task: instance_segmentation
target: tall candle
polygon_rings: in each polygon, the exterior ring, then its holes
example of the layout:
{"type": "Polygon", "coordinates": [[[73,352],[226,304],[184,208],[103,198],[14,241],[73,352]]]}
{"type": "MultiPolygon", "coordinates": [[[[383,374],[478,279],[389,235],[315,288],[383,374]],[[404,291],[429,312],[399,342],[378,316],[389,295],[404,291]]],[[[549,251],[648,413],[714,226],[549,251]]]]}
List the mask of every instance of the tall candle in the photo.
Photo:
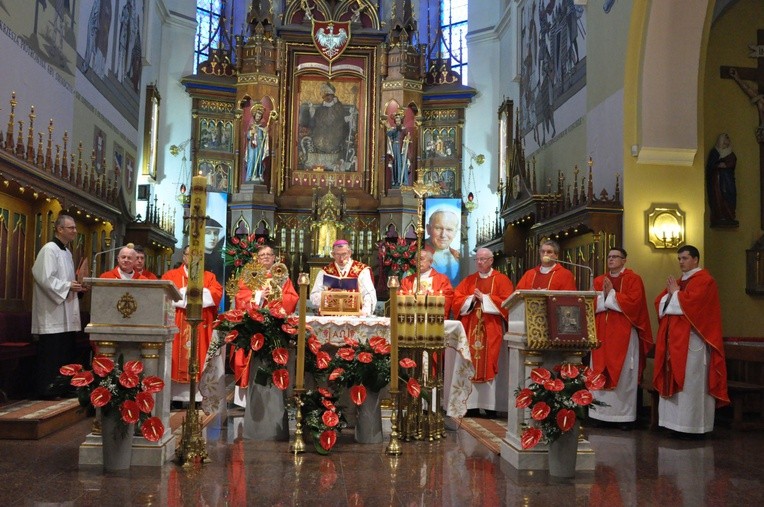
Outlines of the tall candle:
{"type": "Polygon", "coordinates": [[[187,319],[192,320],[201,320],[204,261],[204,239],[206,220],[206,192],[207,178],[203,176],[196,176],[192,178],[189,229],[189,256],[188,271],[189,276],[187,288],[187,319]]]}
{"type": "Polygon", "coordinates": [[[399,286],[399,282],[397,276],[390,276],[388,279],[388,287],[390,290],[390,338],[391,350],[390,354],[391,364],[391,368],[390,391],[394,393],[398,391],[398,320],[397,295],[399,286]]]}
{"type": "Polygon", "coordinates": [[[296,374],[295,387],[295,391],[302,391],[304,387],[304,365],[305,361],[306,333],[306,311],[307,289],[309,282],[309,277],[308,273],[300,273],[298,279],[299,291],[300,289],[299,310],[298,339],[297,344],[296,374]]]}

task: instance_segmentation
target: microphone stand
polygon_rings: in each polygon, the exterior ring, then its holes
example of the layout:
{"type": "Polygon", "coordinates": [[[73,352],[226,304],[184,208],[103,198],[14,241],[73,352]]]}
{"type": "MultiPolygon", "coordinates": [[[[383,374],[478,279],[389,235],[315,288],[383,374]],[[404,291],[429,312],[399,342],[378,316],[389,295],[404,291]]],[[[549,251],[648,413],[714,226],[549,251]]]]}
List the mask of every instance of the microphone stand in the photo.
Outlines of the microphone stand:
{"type": "Polygon", "coordinates": [[[114,248],[99,252],[94,254],[92,263],[91,276],[96,277],[97,275],[96,271],[97,265],[97,257],[100,255],[109,253],[117,251],[125,247],[131,248],[135,247],[133,243],[127,243],[126,245],[122,245],[114,248]]]}
{"type": "Polygon", "coordinates": [[[593,270],[590,266],[556,259],[555,262],[562,264],[576,267],[583,268],[589,271],[589,280],[590,284],[589,286],[589,290],[594,290],[593,286],[594,276],[593,270]]]}

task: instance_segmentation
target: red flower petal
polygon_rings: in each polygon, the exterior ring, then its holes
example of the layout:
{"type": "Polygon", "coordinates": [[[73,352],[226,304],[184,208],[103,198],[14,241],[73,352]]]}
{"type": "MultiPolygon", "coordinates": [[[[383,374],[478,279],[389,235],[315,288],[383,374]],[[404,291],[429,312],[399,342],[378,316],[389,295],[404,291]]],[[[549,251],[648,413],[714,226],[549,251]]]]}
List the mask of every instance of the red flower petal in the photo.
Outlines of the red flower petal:
{"type": "Polygon", "coordinates": [[[575,366],[569,363],[566,363],[561,366],[560,372],[560,376],[564,379],[571,379],[576,378],[579,374],[579,369],[575,366]]]}
{"type": "Polygon", "coordinates": [[[69,376],[73,376],[78,373],[82,371],[83,369],[82,365],[78,364],[70,364],[60,367],[59,371],[62,375],[69,376]]]}
{"type": "Polygon", "coordinates": [[[606,380],[605,376],[601,373],[594,375],[589,378],[585,382],[586,387],[590,390],[599,390],[603,388],[605,384],[606,380]]]}
{"type": "Polygon", "coordinates": [[[359,341],[351,337],[345,336],[344,338],[343,336],[343,341],[349,346],[354,348],[359,346],[359,341]]]}
{"type": "Polygon", "coordinates": [[[104,356],[96,356],[93,360],[92,364],[94,373],[100,377],[104,377],[110,373],[114,368],[114,361],[104,356]]]}
{"type": "Polygon", "coordinates": [[[355,350],[351,348],[347,347],[342,348],[338,349],[336,355],[342,359],[348,361],[352,361],[355,357],[355,350]]]}
{"type": "Polygon", "coordinates": [[[391,346],[390,343],[386,343],[379,345],[380,346],[373,347],[374,352],[381,355],[385,355],[389,354],[391,350],[391,346]]]}
{"type": "Polygon", "coordinates": [[[320,387],[316,390],[324,397],[331,398],[333,395],[330,390],[327,389],[322,387],[320,387]]]}
{"type": "Polygon", "coordinates": [[[336,426],[339,422],[339,416],[334,411],[326,410],[322,415],[322,421],[326,426],[331,427],[336,426]]]}
{"type": "Polygon", "coordinates": [[[272,379],[274,384],[278,389],[285,390],[288,388],[289,382],[289,372],[285,369],[279,369],[274,371],[272,375],[272,379]]]}
{"type": "Polygon", "coordinates": [[[539,384],[543,384],[547,380],[551,379],[551,372],[544,368],[535,368],[530,372],[530,377],[533,382],[539,384]]]}
{"type": "Polygon", "coordinates": [[[97,387],[91,392],[90,396],[90,400],[92,405],[97,408],[102,407],[109,403],[112,397],[110,392],[107,388],[103,387],[97,387]]]}
{"type": "Polygon", "coordinates": [[[127,423],[135,423],[139,421],[140,415],[140,409],[138,405],[135,401],[131,400],[125,400],[120,407],[120,411],[121,415],[123,421],[127,423]]]}
{"type": "Polygon", "coordinates": [[[226,335],[224,340],[226,344],[229,344],[233,342],[238,338],[239,332],[238,330],[233,330],[226,335]]]}
{"type": "Polygon", "coordinates": [[[407,384],[407,390],[410,395],[414,398],[418,398],[421,391],[421,387],[418,381],[414,378],[410,378],[407,384]]]}
{"type": "Polygon", "coordinates": [[[298,334],[298,329],[289,325],[289,324],[284,323],[286,324],[282,324],[281,328],[285,333],[289,334],[294,335],[298,334]]]}
{"type": "Polygon", "coordinates": [[[332,430],[326,430],[320,434],[319,441],[321,446],[324,450],[328,451],[336,444],[337,437],[336,431],[332,430]]]}
{"type": "Polygon", "coordinates": [[[316,359],[318,368],[322,370],[328,368],[331,362],[331,357],[328,353],[324,351],[320,351],[318,354],[316,359]]]}
{"type": "Polygon", "coordinates": [[[570,398],[577,404],[583,406],[590,405],[593,400],[593,395],[589,390],[583,389],[575,392],[570,398]]]}
{"type": "Polygon", "coordinates": [[[537,402],[533,407],[531,411],[531,416],[534,420],[541,421],[545,419],[551,413],[551,409],[547,403],[543,402],[537,402]]]}
{"type": "Polygon", "coordinates": [[[220,315],[221,318],[230,322],[237,323],[242,321],[245,312],[240,309],[233,309],[220,315]]]}
{"type": "Polygon", "coordinates": [[[553,379],[555,380],[550,379],[550,380],[545,381],[543,385],[546,390],[554,392],[559,392],[563,390],[565,386],[561,379],[553,379]]]}
{"type": "Polygon", "coordinates": [[[331,381],[337,380],[345,371],[343,368],[335,368],[330,374],[328,378],[331,381]]]}
{"type": "Polygon", "coordinates": [[[125,371],[119,377],[119,384],[126,388],[130,389],[136,387],[139,383],[139,379],[138,375],[125,371]]]}
{"type": "Polygon", "coordinates": [[[260,323],[264,323],[265,321],[265,317],[263,313],[258,309],[254,308],[250,311],[248,311],[248,315],[255,321],[260,323]]]}
{"type": "Polygon", "coordinates": [[[278,318],[287,318],[287,313],[279,301],[274,300],[267,303],[267,307],[271,314],[272,315],[278,318]]]}
{"type": "Polygon", "coordinates": [[[250,340],[250,348],[254,351],[258,351],[264,346],[265,340],[265,336],[261,333],[254,333],[250,340]]]}
{"type": "Polygon", "coordinates": [[[326,398],[322,398],[321,401],[322,405],[328,410],[336,411],[336,407],[331,400],[330,400],[326,398]]]}
{"type": "Polygon", "coordinates": [[[286,365],[288,361],[289,354],[286,348],[282,347],[278,347],[272,351],[272,357],[275,363],[282,365],[286,365]]]}
{"type": "Polygon", "coordinates": [[[570,409],[560,409],[556,416],[556,421],[559,428],[564,432],[569,431],[574,425],[576,420],[576,416],[574,411],[570,409]]]}
{"type": "Polygon", "coordinates": [[[539,442],[542,436],[542,431],[538,428],[532,427],[525,430],[521,436],[521,445],[523,449],[529,449],[535,447],[539,442]]]}
{"type": "Polygon", "coordinates": [[[151,413],[154,407],[155,403],[153,395],[144,391],[137,394],[135,400],[138,405],[141,412],[146,413],[151,413]]]}
{"type": "Polygon", "coordinates": [[[133,361],[129,361],[124,364],[123,371],[132,373],[136,375],[140,375],[144,370],[144,366],[142,362],[137,360],[133,361]]]}
{"type": "Polygon", "coordinates": [[[374,336],[369,339],[368,343],[372,348],[376,348],[384,344],[388,343],[386,339],[384,337],[380,336],[374,336]]]}
{"type": "Polygon", "coordinates": [[[534,393],[531,389],[525,388],[520,391],[516,397],[516,405],[515,403],[516,408],[525,408],[531,405],[534,399],[534,393]]]}
{"type": "Polygon", "coordinates": [[[144,378],[141,384],[144,391],[148,393],[157,393],[161,391],[164,387],[164,381],[160,377],[154,376],[149,376],[144,378]]]}
{"type": "Polygon", "coordinates": [[[364,385],[356,385],[350,388],[350,395],[351,401],[355,404],[359,406],[363,404],[367,396],[367,391],[364,385]]]}
{"type": "Polygon", "coordinates": [[[94,374],[90,371],[84,371],[74,375],[70,382],[71,385],[77,387],[84,387],[90,384],[94,381],[94,374]]]}
{"type": "Polygon", "coordinates": [[[141,431],[144,438],[152,442],[156,442],[160,440],[164,433],[165,429],[161,420],[159,417],[152,417],[143,422],[141,426],[141,431]]]}
{"type": "Polygon", "coordinates": [[[320,350],[322,345],[315,336],[310,336],[307,341],[308,348],[309,348],[311,352],[315,355],[317,355],[320,350]]]}
{"type": "Polygon", "coordinates": [[[416,363],[413,359],[409,358],[403,358],[399,360],[399,365],[403,368],[412,368],[416,367],[416,363]]]}
{"type": "Polygon", "coordinates": [[[367,352],[360,352],[358,355],[358,361],[362,363],[368,364],[372,362],[373,361],[373,357],[371,353],[367,352]]]}

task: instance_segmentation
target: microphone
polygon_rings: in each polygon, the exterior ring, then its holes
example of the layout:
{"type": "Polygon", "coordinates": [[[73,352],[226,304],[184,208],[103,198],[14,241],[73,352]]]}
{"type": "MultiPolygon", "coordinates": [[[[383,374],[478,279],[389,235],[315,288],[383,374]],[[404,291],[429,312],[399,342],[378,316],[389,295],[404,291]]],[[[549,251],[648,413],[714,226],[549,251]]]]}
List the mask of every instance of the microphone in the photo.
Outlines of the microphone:
{"type": "Polygon", "coordinates": [[[96,276],[97,258],[100,255],[109,253],[117,251],[125,247],[130,248],[134,248],[134,243],[127,243],[127,244],[103,251],[98,252],[94,254],[93,259],[92,265],[91,276],[96,276]]]}
{"type": "Polygon", "coordinates": [[[557,259],[553,259],[548,256],[544,256],[542,259],[543,262],[548,262],[553,260],[558,263],[586,269],[589,271],[590,290],[594,290],[593,285],[594,275],[593,271],[591,267],[587,265],[570,262],[557,259]]]}

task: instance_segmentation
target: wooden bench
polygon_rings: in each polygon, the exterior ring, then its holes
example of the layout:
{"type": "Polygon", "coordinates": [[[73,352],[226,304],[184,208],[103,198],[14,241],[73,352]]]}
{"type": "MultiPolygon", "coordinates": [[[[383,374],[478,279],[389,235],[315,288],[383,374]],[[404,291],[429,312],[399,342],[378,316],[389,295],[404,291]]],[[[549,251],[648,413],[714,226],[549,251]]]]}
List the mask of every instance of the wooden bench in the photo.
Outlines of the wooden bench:
{"type": "Polygon", "coordinates": [[[737,429],[751,429],[764,427],[764,346],[732,344],[727,342],[725,348],[728,382],[728,392],[732,403],[733,413],[732,428],[737,429]],[[745,412],[758,412],[759,421],[745,421],[745,412]]]}
{"type": "Polygon", "coordinates": [[[7,399],[6,391],[13,393],[14,387],[19,383],[14,380],[22,360],[35,356],[37,351],[37,344],[33,341],[31,333],[31,312],[17,312],[5,311],[0,313],[0,373],[0,401],[7,399]]]}

